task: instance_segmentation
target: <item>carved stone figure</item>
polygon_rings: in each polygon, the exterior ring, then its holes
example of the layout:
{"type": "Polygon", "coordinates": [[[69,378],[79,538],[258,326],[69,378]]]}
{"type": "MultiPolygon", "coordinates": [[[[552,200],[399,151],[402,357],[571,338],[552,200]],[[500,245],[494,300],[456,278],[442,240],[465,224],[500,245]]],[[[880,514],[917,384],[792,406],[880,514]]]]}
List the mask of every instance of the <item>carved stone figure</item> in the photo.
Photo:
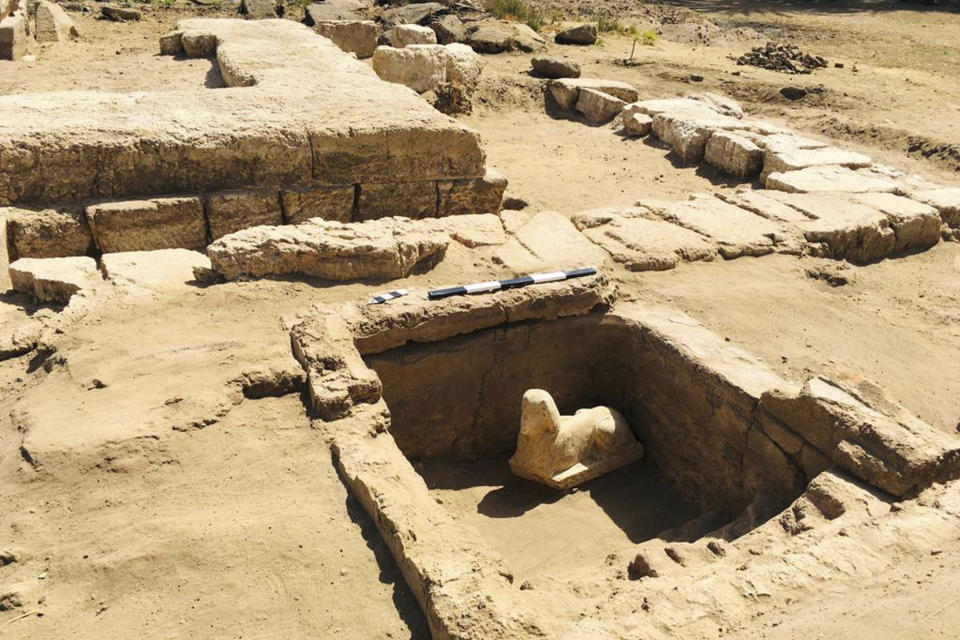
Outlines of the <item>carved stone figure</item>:
{"type": "Polygon", "coordinates": [[[561,416],[553,399],[548,392],[540,389],[529,389],[522,398],[521,425],[516,451],[509,461],[512,472],[521,477],[559,489],[568,489],[643,458],[643,446],[636,438],[623,416],[612,408],[603,406],[581,409],[571,416],[561,416]]]}

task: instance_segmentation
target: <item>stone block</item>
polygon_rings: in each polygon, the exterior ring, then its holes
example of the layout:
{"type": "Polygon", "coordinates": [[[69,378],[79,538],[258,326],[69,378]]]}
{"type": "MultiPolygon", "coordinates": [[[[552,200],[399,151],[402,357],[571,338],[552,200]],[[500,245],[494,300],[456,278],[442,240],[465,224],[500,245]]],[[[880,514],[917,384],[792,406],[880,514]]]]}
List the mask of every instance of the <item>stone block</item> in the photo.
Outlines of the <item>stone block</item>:
{"type": "Polygon", "coordinates": [[[130,7],[106,6],[101,6],[101,14],[105,17],[111,20],[120,22],[135,21],[140,21],[142,17],[142,13],[138,10],[130,7]]]}
{"type": "Polygon", "coordinates": [[[379,30],[375,22],[366,20],[320,20],[313,25],[314,31],[321,36],[328,38],[344,51],[356,54],[359,59],[370,58],[374,53],[379,35],[379,30]]]}
{"type": "Polygon", "coordinates": [[[468,28],[466,42],[476,51],[483,53],[500,53],[506,51],[520,50],[527,52],[532,52],[543,48],[545,40],[527,25],[503,20],[504,21],[485,21],[468,28]]]}
{"type": "Polygon", "coordinates": [[[554,39],[556,43],[561,44],[586,45],[591,45],[596,43],[598,35],[598,28],[596,24],[592,23],[586,23],[569,28],[561,31],[556,34],[554,39]]]}
{"type": "Polygon", "coordinates": [[[282,213],[278,191],[274,190],[252,190],[248,191],[230,191],[211,194],[206,197],[206,210],[211,240],[215,240],[233,232],[259,225],[278,225],[282,223],[282,213]]]}
{"type": "Polygon", "coordinates": [[[407,182],[405,183],[382,183],[360,184],[357,199],[357,220],[362,221],[394,216],[401,216],[414,219],[434,217],[437,215],[437,182],[407,182]]]}
{"type": "Polygon", "coordinates": [[[704,156],[705,162],[716,168],[725,174],[742,179],[750,179],[759,174],[763,165],[763,151],[747,137],[726,131],[719,131],[710,136],[705,147],[704,156]]]}
{"type": "Polygon", "coordinates": [[[605,252],[590,241],[564,216],[558,213],[546,211],[536,214],[507,241],[497,252],[494,257],[495,262],[502,264],[513,272],[518,274],[542,271],[553,271],[583,267],[599,267],[606,258],[605,252]]]}
{"type": "Polygon", "coordinates": [[[359,223],[345,223],[317,220],[298,225],[264,226],[243,230],[211,243],[206,249],[214,270],[230,280],[243,275],[254,276],[297,274],[333,280],[349,280],[367,278],[398,278],[407,276],[418,264],[435,262],[442,258],[450,239],[448,235],[405,218],[387,218],[359,223]]]}
{"type": "Polygon", "coordinates": [[[483,61],[482,57],[465,44],[452,43],[444,46],[446,54],[446,81],[462,85],[470,91],[477,86],[483,67],[483,61]]]}
{"type": "Polygon", "coordinates": [[[871,165],[871,159],[866,155],[834,147],[821,147],[812,149],[798,148],[782,144],[768,144],[764,151],[763,162],[763,177],[774,172],[784,172],[819,166],[836,166],[852,168],[863,168],[871,165]]]}
{"type": "Polygon", "coordinates": [[[680,161],[685,165],[697,164],[703,160],[707,143],[714,131],[712,127],[694,118],[688,118],[686,114],[672,115],[665,113],[653,115],[652,129],[659,139],[668,145],[680,161]]]}
{"type": "Polygon", "coordinates": [[[437,44],[436,32],[429,27],[412,24],[401,24],[388,31],[385,35],[390,45],[396,48],[403,48],[410,45],[427,44],[437,44]]]}
{"type": "Polygon", "coordinates": [[[34,36],[37,42],[44,43],[64,41],[73,38],[78,38],[80,34],[72,18],[57,4],[44,0],[37,4],[35,12],[35,25],[34,36]]]}
{"type": "Polygon", "coordinates": [[[39,302],[47,302],[66,304],[77,291],[90,287],[101,278],[95,261],[88,257],[62,257],[58,258],[22,258],[11,263],[9,271],[13,289],[31,296],[39,302]]]}
{"type": "Polygon", "coordinates": [[[579,92],[576,109],[591,124],[600,125],[609,122],[618,115],[626,104],[623,100],[599,90],[587,88],[582,88],[579,92]]]}
{"type": "Polygon", "coordinates": [[[433,18],[428,25],[436,33],[436,41],[440,44],[463,43],[467,36],[466,28],[461,20],[455,14],[444,14],[433,18]]]}
{"type": "Polygon", "coordinates": [[[479,178],[437,182],[437,190],[439,195],[437,213],[437,217],[468,214],[491,213],[498,213],[501,205],[503,194],[507,186],[507,179],[493,169],[488,169],[484,178],[479,178]]]}
{"type": "Polygon", "coordinates": [[[926,204],[932,206],[938,210],[944,223],[953,228],[960,228],[960,187],[954,187],[950,188],[927,189],[915,191],[911,195],[912,198],[926,204]]]}
{"type": "Polygon", "coordinates": [[[152,251],[139,251],[116,253],[105,253],[101,258],[101,270],[105,278],[115,282],[153,290],[166,290],[183,288],[187,283],[194,281],[194,268],[209,269],[211,265],[209,258],[202,253],[185,249],[164,249],[152,251]]]}
{"type": "Polygon", "coordinates": [[[572,78],[579,78],[581,74],[581,67],[575,61],[557,58],[541,56],[531,58],[531,65],[534,72],[539,76],[551,79],[572,78]]]}
{"type": "Polygon", "coordinates": [[[45,258],[87,255],[93,253],[95,247],[92,234],[85,216],[81,213],[49,209],[39,210],[32,210],[10,207],[0,209],[0,214],[7,218],[7,233],[11,259],[26,258],[45,258]]]}
{"type": "Polygon", "coordinates": [[[277,18],[277,0],[241,0],[243,12],[249,19],[266,19],[277,18]]]}
{"type": "Polygon", "coordinates": [[[624,82],[612,80],[606,80],[594,78],[566,78],[552,81],[547,85],[547,89],[559,108],[566,111],[573,109],[577,103],[581,89],[586,88],[602,92],[615,97],[627,103],[636,102],[639,96],[637,90],[632,86],[624,82]]]}
{"type": "Polygon", "coordinates": [[[181,41],[183,52],[187,57],[194,58],[212,57],[216,54],[217,46],[217,39],[215,34],[200,30],[184,30],[181,35],[181,41]]]}
{"type": "Polygon", "coordinates": [[[182,32],[178,31],[173,31],[162,35],[159,39],[160,55],[178,55],[183,51],[182,36],[182,32]]]}
{"type": "Polygon", "coordinates": [[[327,220],[349,222],[352,217],[354,205],[355,188],[352,184],[344,186],[315,187],[281,190],[281,198],[285,224],[298,224],[317,217],[327,220]]]}
{"type": "Polygon", "coordinates": [[[373,56],[373,67],[378,76],[383,80],[404,85],[420,93],[436,88],[439,84],[446,81],[447,57],[445,48],[441,45],[419,45],[401,48],[381,46],[376,49],[373,56]]]}
{"type": "Polygon", "coordinates": [[[9,253],[6,215],[0,210],[0,294],[11,288],[11,282],[9,276],[9,271],[10,257],[9,253]]]}
{"type": "Polygon", "coordinates": [[[651,133],[653,120],[649,115],[638,112],[631,112],[625,109],[621,111],[623,127],[627,135],[634,137],[640,137],[645,136],[651,133]]]}
{"type": "Polygon", "coordinates": [[[125,252],[180,248],[198,250],[205,246],[207,232],[202,203],[198,197],[171,197],[147,200],[104,203],[88,207],[86,213],[96,243],[103,253],[125,252]]]}
{"type": "Polygon", "coordinates": [[[15,12],[0,21],[0,59],[13,60],[20,60],[26,52],[27,40],[27,21],[22,12],[15,12]]]}
{"type": "Polygon", "coordinates": [[[796,193],[831,192],[866,193],[871,192],[895,192],[898,188],[897,183],[872,174],[838,166],[813,166],[807,168],[783,173],[773,172],[766,177],[765,186],[770,189],[796,193]]]}

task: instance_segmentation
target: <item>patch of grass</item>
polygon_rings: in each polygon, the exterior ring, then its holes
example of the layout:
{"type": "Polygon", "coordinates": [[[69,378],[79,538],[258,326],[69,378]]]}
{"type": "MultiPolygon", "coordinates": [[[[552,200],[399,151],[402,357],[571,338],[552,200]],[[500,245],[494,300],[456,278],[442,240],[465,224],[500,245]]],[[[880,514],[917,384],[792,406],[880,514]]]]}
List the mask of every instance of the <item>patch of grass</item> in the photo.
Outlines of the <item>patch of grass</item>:
{"type": "Polygon", "coordinates": [[[541,11],[524,0],[487,0],[485,4],[486,10],[498,18],[522,22],[535,31],[538,31],[547,23],[541,11]]]}
{"type": "Polygon", "coordinates": [[[646,46],[652,46],[658,41],[658,35],[655,31],[647,29],[639,33],[641,43],[646,46]]]}
{"type": "Polygon", "coordinates": [[[600,17],[596,19],[596,21],[599,33],[609,33],[626,34],[629,30],[627,27],[617,20],[604,17],[600,17]]]}

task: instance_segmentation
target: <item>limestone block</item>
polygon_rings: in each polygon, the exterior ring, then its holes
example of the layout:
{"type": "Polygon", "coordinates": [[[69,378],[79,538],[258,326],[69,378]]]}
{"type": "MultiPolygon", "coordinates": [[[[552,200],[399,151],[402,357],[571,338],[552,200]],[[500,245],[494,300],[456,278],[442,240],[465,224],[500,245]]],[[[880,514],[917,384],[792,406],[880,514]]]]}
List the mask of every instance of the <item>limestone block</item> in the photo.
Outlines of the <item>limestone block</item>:
{"type": "Polygon", "coordinates": [[[431,28],[414,24],[401,24],[388,31],[385,35],[390,45],[396,48],[403,48],[410,45],[421,44],[437,44],[436,33],[431,28]]]}
{"type": "Polygon", "coordinates": [[[117,283],[121,283],[158,291],[184,288],[188,282],[194,281],[194,268],[209,269],[211,265],[209,258],[202,253],[185,249],[176,248],[151,251],[138,251],[115,253],[105,253],[101,258],[101,270],[105,278],[117,283]]]}
{"type": "Polygon", "coordinates": [[[183,49],[182,38],[182,32],[178,31],[171,31],[161,36],[159,39],[160,55],[177,55],[181,53],[183,49]]]}
{"type": "Polygon", "coordinates": [[[879,192],[894,192],[898,189],[896,183],[886,179],[844,167],[832,166],[814,166],[803,169],[781,173],[775,171],[766,177],[765,184],[766,188],[795,193],[824,192],[845,192],[856,193],[879,192]]]}
{"type": "Polygon", "coordinates": [[[0,21],[0,59],[13,60],[20,60],[26,52],[27,40],[27,20],[22,12],[15,12],[0,21]]]}
{"type": "Polygon", "coordinates": [[[895,243],[893,249],[895,253],[927,248],[936,244],[940,238],[941,217],[934,207],[914,201],[908,198],[887,193],[867,193],[851,196],[857,201],[875,208],[887,217],[895,234],[895,243]]]}
{"type": "Polygon", "coordinates": [[[452,43],[444,46],[446,53],[446,81],[462,85],[468,89],[472,89],[477,86],[483,67],[483,61],[482,57],[465,44],[452,43]]]}
{"type": "Polygon", "coordinates": [[[602,209],[584,212],[575,215],[572,220],[587,238],[608,252],[614,261],[631,271],[666,270],[674,268],[681,261],[713,260],[717,253],[713,244],[700,234],[663,220],[645,218],[646,210],[634,209],[602,209]]]}
{"type": "Polygon", "coordinates": [[[590,266],[599,266],[606,258],[605,252],[590,241],[564,216],[558,213],[546,211],[536,214],[507,241],[495,254],[494,261],[504,265],[516,274],[542,271],[552,271],[590,266]]]}
{"type": "Polygon", "coordinates": [[[60,6],[52,2],[43,0],[36,6],[34,36],[37,42],[43,43],[64,41],[73,38],[78,38],[80,34],[74,22],[60,6]]]}
{"type": "Polygon", "coordinates": [[[101,6],[101,14],[111,20],[120,22],[133,21],[140,21],[142,17],[141,11],[128,7],[106,6],[101,6]]]}
{"type": "Polygon", "coordinates": [[[744,179],[749,179],[759,174],[763,164],[763,151],[749,139],[741,135],[726,131],[720,131],[711,135],[706,144],[704,154],[704,159],[706,163],[711,165],[728,175],[744,179]]]}
{"type": "Polygon", "coordinates": [[[618,115],[626,104],[623,100],[599,90],[588,88],[581,88],[576,105],[576,110],[583,115],[590,124],[605,124],[618,115]]]}
{"type": "Polygon", "coordinates": [[[33,296],[38,302],[68,303],[73,294],[82,289],[90,287],[101,279],[95,261],[88,257],[62,257],[58,258],[21,258],[10,264],[9,272],[13,290],[33,296]]]}
{"type": "Polygon", "coordinates": [[[437,181],[438,199],[437,217],[457,215],[483,213],[499,213],[503,196],[507,184],[507,179],[494,170],[488,169],[484,178],[447,181],[437,181]]]}
{"type": "Polygon", "coordinates": [[[225,235],[247,228],[260,225],[277,225],[282,223],[282,212],[278,192],[274,190],[251,190],[249,191],[231,191],[212,194],[206,197],[206,209],[211,239],[215,240],[225,235]]]}
{"type": "Polygon", "coordinates": [[[839,166],[857,169],[871,165],[871,159],[866,155],[834,147],[824,147],[812,149],[794,148],[779,144],[768,144],[764,152],[763,161],[763,177],[773,172],[784,172],[819,166],[839,166]]]}
{"type": "Polygon", "coordinates": [[[357,220],[362,221],[395,216],[400,216],[417,219],[437,216],[437,184],[433,182],[406,182],[404,183],[377,183],[360,185],[357,200],[357,220]]]}
{"type": "Polygon", "coordinates": [[[426,2],[422,3],[412,3],[402,6],[393,7],[384,11],[382,14],[383,22],[387,24],[421,24],[425,22],[435,15],[449,10],[445,4],[434,2],[426,2]]]}
{"type": "Polygon", "coordinates": [[[593,89],[608,94],[628,103],[636,102],[639,95],[634,87],[624,82],[612,80],[606,80],[594,78],[563,78],[565,79],[554,80],[547,84],[547,89],[561,110],[572,110],[577,103],[581,88],[593,89]]]}
{"type": "Polygon", "coordinates": [[[652,119],[649,115],[638,112],[630,112],[622,110],[622,120],[624,129],[627,135],[634,137],[640,137],[648,135],[652,130],[652,119]]]}
{"type": "Polygon", "coordinates": [[[740,119],[744,116],[744,111],[741,105],[734,99],[711,92],[703,92],[688,94],[685,98],[701,102],[718,113],[740,119]]]}
{"type": "Polygon", "coordinates": [[[648,202],[644,204],[659,217],[713,239],[721,255],[728,259],[743,256],[758,256],[770,253],[779,245],[788,243],[790,239],[786,228],[778,223],[759,217],[748,211],[722,201],[716,197],[695,195],[689,202],[648,202]]]}
{"type": "Polygon", "coordinates": [[[47,258],[86,255],[92,253],[94,249],[93,237],[85,216],[80,213],[49,209],[39,210],[32,210],[9,207],[0,210],[7,219],[7,232],[11,259],[24,258],[47,258]]]}
{"type": "Polygon", "coordinates": [[[324,21],[350,21],[359,20],[359,16],[356,11],[363,6],[363,3],[343,2],[332,2],[326,0],[322,2],[309,4],[304,10],[304,24],[310,26],[314,26],[318,23],[324,21]]]}
{"type": "Polygon", "coordinates": [[[572,416],[561,416],[552,397],[545,390],[531,389],[524,393],[522,401],[521,422],[516,451],[509,461],[510,470],[516,475],[558,489],[569,489],[643,458],[643,446],[635,437],[623,416],[614,409],[602,406],[579,410],[572,416]]]}
{"type": "Polygon", "coordinates": [[[454,14],[445,14],[433,18],[428,26],[435,31],[437,42],[440,44],[463,43],[467,36],[466,28],[461,20],[454,14]]]}
{"type": "Polygon", "coordinates": [[[264,19],[277,18],[277,0],[241,0],[243,11],[249,19],[264,19]]]}
{"type": "Polygon", "coordinates": [[[446,81],[447,57],[445,48],[441,45],[416,45],[403,48],[381,46],[376,49],[373,56],[373,67],[378,76],[383,80],[404,85],[420,93],[436,88],[441,83],[446,81]]]}
{"type": "Polygon", "coordinates": [[[477,25],[468,28],[466,42],[476,51],[482,53],[499,53],[507,51],[518,50],[529,52],[537,51],[545,46],[545,40],[527,25],[508,21],[484,21],[477,25]]]}
{"type": "Polygon", "coordinates": [[[216,54],[217,46],[217,37],[212,33],[200,30],[184,30],[181,35],[181,42],[183,50],[186,56],[191,58],[212,57],[216,54]]]}
{"type": "Polygon", "coordinates": [[[369,58],[373,55],[377,45],[379,30],[375,22],[366,20],[322,20],[316,22],[313,26],[315,32],[331,40],[341,49],[347,52],[355,53],[358,58],[362,59],[369,58]]]}
{"type": "Polygon", "coordinates": [[[95,241],[102,252],[106,253],[181,248],[199,250],[206,245],[206,225],[201,199],[194,197],[171,197],[147,200],[104,203],[88,207],[86,213],[95,241]]]}
{"type": "Polygon", "coordinates": [[[950,188],[928,189],[915,191],[911,195],[912,198],[926,204],[932,206],[938,210],[944,223],[953,228],[960,228],[960,187],[954,187],[950,188]]]}
{"type": "Polygon", "coordinates": [[[408,276],[415,266],[433,264],[442,258],[450,239],[447,235],[405,218],[387,218],[359,223],[344,223],[315,219],[299,225],[263,226],[243,230],[218,239],[206,248],[214,270],[228,279],[234,279],[242,275],[257,276],[296,274],[335,280],[349,280],[367,278],[398,278],[408,276]]]}
{"type": "Polygon", "coordinates": [[[802,210],[792,206],[779,197],[781,192],[762,190],[755,190],[751,188],[742,188],[732,193],[728,192],[720,192],[716,195],[725,201],[752,212],[762,217],[779,222],[796,223],[809,221],[813,217],[805,214],[802,210]]]}
{"type": "Polygon", "coordinates": [[[499,245],[507,241],[506,234],[499,216],[492,214],[463,214],[438,218],[433,221],[427,221],[427,228],[447,234],[455,241],[469,248],[499,245]]]}
{"type": "Polygon", "coordinates": [[[552,57],[538,56],[531,59],[532,70],[539,76],[551,79],[572,78],[579,78],[581,74],[581,69],[579,64],[574,61],[552,57]]]}
{"type": "Polygon", "coordinates": [[[670,146],[673,152],[681,162],[688,165],[701,162],[704,157],[707,142],[713,133],[714,129],[695,118],[690,118],[683,114],[675,116],[663,113],[653,116],[652,130],[663,142],[670,146]]]}
{"type": "Polygon", "coordinates": [[[355,189],[353,185],[327,187],[307,187],[280,191],[285,224],[298,224],[315,217],[344,222],[350,222],[353,212],[355,189]]]}
{"type": "Polygon", "coordinates": [[[824,255],[860,264],[884,258],[894,251],[896,244],[896,236],[887,216],[875,207],[854,200],[845,194],[825,193],[800,194],[771,192],[771,196],[803,212],[811,219],[795,223],[808,242],[821,245],[824,255]]]}
{"type": "Polygon", "coordinates": [[[586,45],[591,45],[596,43],[598,35],[598,29],[596,23],[586,23],[569,28],[561,31],[556,34],[554,39],[556,43],[561,44],[586,45]]]}

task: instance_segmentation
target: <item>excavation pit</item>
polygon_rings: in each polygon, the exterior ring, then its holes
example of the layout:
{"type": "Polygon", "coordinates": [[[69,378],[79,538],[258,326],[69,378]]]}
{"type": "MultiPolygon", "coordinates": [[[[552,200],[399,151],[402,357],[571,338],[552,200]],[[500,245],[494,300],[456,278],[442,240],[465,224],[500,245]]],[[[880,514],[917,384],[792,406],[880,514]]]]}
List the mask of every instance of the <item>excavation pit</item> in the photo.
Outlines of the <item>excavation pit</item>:
{"type": "Polygon", "coordinates": [[[428,344],[413,344],[366,357],[364,362],[378,374],[391,417],[390,434],[425,481],[430,491],[456,519],[476,528],[486,543],[504,557],[511,569],[524,577],[559,577],[597,570],[606,557],[656,537],[695,539],[734,518],[760,493],[775,497],[783,507],[803,491],[803,474],[784,456],[763,456],[763,449],[748,446],[753,406],[735,393],[716,393],[678,356],[657,348],[639,328],[599,313],[584,317],[519,323],[428,344]],[[544,389],[553,396],[562,414],[573,414],[577,409],[602,405],[620,410],[647,451],[644,459],[582,485],[576,492],[562,492],[512,475],[506,463],[517,443],[522,395],[530,388],[544,389]],[[703,525],[682,526],[708,513],[703,525]]]}
{"type": "MultiPolygon", "coordinates": [[[[329,437],[342,478],[374,520],[437,637],[517,637],[517,629],[581,623],[588,611],[617,596],[636,603],[652,588],[668,594],[680,580],[698,581],[710,562],[742,563],[762,540],[805,532],[814,511],[830,521],[856,505],[842,498],[849,485],[901,499],[960,473],[960,452],[955,442],[889,403],[880,412],[867,403],[875,391],[853,379],[811,378],[800,385],[780,378],[757,359],[676,309],[636,302],[614,303],[615,293],[601,275],[486,295],[432,301],[420,290],[386,304],[324,307],[292,328],[294,354],[307,372],[311,405],[329,437]],[[621,412],[646,451],[644,459],[565,493],[514,477],[507,467],[520,427],[521,397],[530,387],[549,391],[562,414],[602,404],[621,412]]],[[[568,630],[558,630],[556,637],[586,637],[568,630]]]]}

